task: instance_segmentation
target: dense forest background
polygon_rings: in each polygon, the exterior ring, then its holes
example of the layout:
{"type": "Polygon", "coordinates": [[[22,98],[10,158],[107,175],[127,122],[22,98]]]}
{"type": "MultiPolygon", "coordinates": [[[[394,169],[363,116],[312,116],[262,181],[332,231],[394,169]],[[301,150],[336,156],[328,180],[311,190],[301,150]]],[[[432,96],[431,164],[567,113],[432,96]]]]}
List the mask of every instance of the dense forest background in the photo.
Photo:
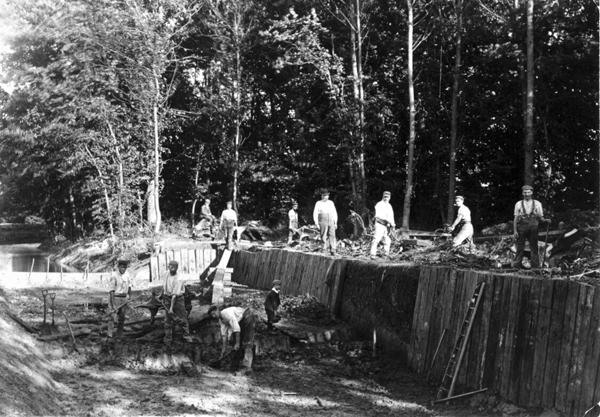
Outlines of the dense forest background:
{"type": "Polygon", "coordinates": [[[472,211],[475,228],[511,220],[514,203],[520,198],[523,182],[533,182],[536,197],[554,212],[598,208],[599,81],[598,3],[591,0],[113,0],[10,0],[5,5],[3,25],[12,28],[1,64],[6,90],[0,92],[0,213],[26,213],[43,217],[53,233],[82,236],[100,232],[123,235],[141,227],[158,232],[162,222],[196,217],[203,198],[210,197],[215,215],[232,199],[242,220],[261,220],[273,225],[284,222],[292,200],[298,200],[300,215],[310,223],[319,188],[327,187],[342,217],[354,209],[367,219],[384,190],[391,191],[398,224],[405,213],[412,229],[434,229],[448,221],[449,196],[461,193],[472,211]],[[526,160],[528,73],[533,79],[530,161],[526,160]],[[528,62],[528,38],[533,52],[528,62]]]}

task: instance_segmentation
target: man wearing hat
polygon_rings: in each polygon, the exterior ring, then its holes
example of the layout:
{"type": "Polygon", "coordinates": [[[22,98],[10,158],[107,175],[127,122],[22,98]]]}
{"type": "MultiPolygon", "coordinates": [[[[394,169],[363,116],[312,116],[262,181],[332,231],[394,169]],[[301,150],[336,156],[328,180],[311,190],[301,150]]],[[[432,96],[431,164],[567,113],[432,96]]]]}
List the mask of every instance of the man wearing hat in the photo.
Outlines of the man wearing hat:
{"type": "Polygon", "coordinates": [[[219,228],[224,230],[226,238],[227,249],[232,250],[233,248],[233,233],[238,224],[237,221],[237,214],[232,208],[232,201],[226,202],[227,208],[223,211],[221,215],[219,228]]]}
{"type": "Polygon", "coordinates": [[[455,230],[456,227],[459,227],[458,233],[453,237],[452,246],[457,247],[467,240],[470,244],[474,231],[471,220],[471,212],[465,204],[464,206],[464,197],[459,195],[455,196],[455,204],[458,208],[456,219],[449,228],[451,232],[455,230]]]}
{"type": "Polygon", "coordinates": [[[321,200],[316,203],[313,212],[313,217],[315,224],[320,232],[320,237],[323,243],[323,249],[325,252],[328,248],[331,254],[335,255],[337,245],[335,232],[337,227],[338,217],[334,203],[329,200],[329,191],[326,189],[321,189],[321,200]]]}
{"type": "Polygon", "coordinates": [[[525,242],[528,241],[530,245],[531,268],[537,268],[540,266],[539,262],[538,239],[538,226],[539,222],[546,223],[550,223],[550,219],[543,216],[542,204],[538,201],[532,198],[533,192],[533,187],[529,185],[522,186],[523,199],[515,204],[513,230],[516,241],[516,257],[512,263],[512,267],[521,268],[524,254],[525,242]]]}
{"type": "Polygon", "coordinates": [[[267,321],[268,330],[273,332],[273,324],[278,322],[280,319],[276,314],[278,308],[280,304],[280,296],[279,294],[281,286],[281,280],[273,280],[273,286],[266,298],[264,304],[267,315],[268,320],[267,321]]]}
{"type": "Polygon", "coordinates": [[[289,231],[288,236],[288,245],[292,244],[294,234],[298,233],[299,223],[297,210],[298,206],[297,202],[292,202],[292,209],[288,213],[289,223],[288,227],[289,231]]]}
{"type": "Polygon", "coordinates": [[[127,270],[128,262],[124,260],[119,260],[117,266],[117,271],[111,274],[109,286],[109,308],[112,313],[110,316],[108,326],[108,336],[112,338],[113,332],[113,328],[115,319],[118,319],[116,338],[119,339],[122,337],[124,325],[128,308],[127,302],[129,301],[132,287],[130,275],[127,270]]]}
{"type": "Polygon", "coordinates": [[[183,331],[183,339],[187,342],[193,342],[190,334],[184,300],[185,287],[177,272],[178,270],[178,262],[173,260],[168,263],[169,270],[165,275],[163,280],[164,282],[161,296],[167,310],[165,315],[164,328],[165,331],[164,342],[166,346],[170,346],[172,342],[173,322],[179,324],[183,331]]]}
{"type": "Polygon", "coordinates": [[[390,227],[395,229],[395,224],[393,208],[389,202],[391,198],[391,194],[388,190],[383,193],[382,200],[375,205],[375,232],[371,247],[370,254],[371,258],[375,258],[377,253],[377,247],[380,241],[383,239],[385,256],[389,256],[391,244],[391,241],[389,235],[389,229],[390,227]]]}

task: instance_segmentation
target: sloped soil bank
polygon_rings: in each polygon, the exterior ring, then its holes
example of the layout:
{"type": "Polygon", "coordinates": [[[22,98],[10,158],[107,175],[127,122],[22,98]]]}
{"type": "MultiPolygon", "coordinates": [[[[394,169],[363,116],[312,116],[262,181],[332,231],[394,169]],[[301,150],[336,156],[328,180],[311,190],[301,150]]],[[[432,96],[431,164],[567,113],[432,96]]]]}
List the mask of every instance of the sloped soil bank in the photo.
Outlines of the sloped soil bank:
{"type": "MultiPolygon", "coordinates": [[[[454,404],[431,405],[437,389],[380,352],[374,358],[370,342],[351,340],[322,343],[291,337],[281,332],[269,334],[261,320],[258,331],[261,348],[250,373],[235,371],[224,364],[224,369],[215,369],[207,365],[219,355],[218,327],[215,321],[202,319],[206,306],[201,298],[194,301],[192,330],[196,341],[192,344],[176,342],[170,352],[162,346],[160,334],[162,323],[159,319],[147,340],[140,340],[135,326],[130,326],[121,344],[107,339],[103,330],[78,338],[76,352],[70,340],[40,342],[24,331],[7,316],[8,303],[0,303],[0,326],[5,336],[0,340],[0,389],[4,400],[0,404],[0,415],[103,416],[287,416],[436,416],[455,417],[512,415],[516,416],[539,415],[508,407],[489,396],[468,399],[454,404]]],[[[81,289],[60,289],[60,314],[66,311],[72,320],[92,319],[104,314],[105,302],[101,291],[85,292],[81,289]],[[79,302],[88,299],[87,308],[79,302]]],[[[12,300],[11,311],[22,317],[29,325],[38,326],[41,321],[41,305],[37,289],[15,289],[1,293],[12,300]]],[[[290,321],[304,313],[304,321],[316,324],[315,313],[320,307],[305,297],[285,299],[284,312],[290,321]]],[[[267,292],[234,287],[234,302],[259,308],[267,292]]],[[[148,312],[142,310],[133,319],[139,319],[148,312]]],[[[62,320],[58,327],[65,329],[62,320]]]]}

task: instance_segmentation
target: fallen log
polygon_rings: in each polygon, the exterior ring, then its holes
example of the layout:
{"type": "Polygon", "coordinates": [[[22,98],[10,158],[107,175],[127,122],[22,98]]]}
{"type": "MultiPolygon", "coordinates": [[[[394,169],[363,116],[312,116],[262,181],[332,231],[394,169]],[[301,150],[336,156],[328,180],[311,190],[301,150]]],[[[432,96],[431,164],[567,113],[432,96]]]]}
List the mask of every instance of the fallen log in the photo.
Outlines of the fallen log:
{"type": "Polygon", "coordinates": [[[73,336],[73,337],[85,335],[89,335],[93,331],[91,329],[83,328],[85,329],[80,329],[72,332],[71,334],[70,332],[55,334],[56,335],[40,336],[39,335],[38,340],[44,341],[48,341],[59,340],[65,338],[67,338],[73,336]]]}
{"type": "Polygon", "coordinates": [[[13,313],[9,311],[7,311],[8,315],[16,322],[20,325],[27,331],[30,333],[38,333],[38,331],[26,323],[16,315],[13,313]]]}

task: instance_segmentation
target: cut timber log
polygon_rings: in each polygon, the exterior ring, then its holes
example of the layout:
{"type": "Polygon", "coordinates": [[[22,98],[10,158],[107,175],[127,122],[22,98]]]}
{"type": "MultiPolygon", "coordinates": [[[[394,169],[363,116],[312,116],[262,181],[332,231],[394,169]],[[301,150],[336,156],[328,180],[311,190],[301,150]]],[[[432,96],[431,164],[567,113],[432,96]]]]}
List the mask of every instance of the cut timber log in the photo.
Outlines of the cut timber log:
{"type": "Polygon", "coordinates": [[[39,335],[38,340],[44,341],[48,341],[59,340],[65,338],[71,337],[71,335],[75,336],[79,336],[88,335],[92,333],[92,329],[84,328],[85,329],[81,329],[73,331],[72,334],[70,332],[56,334],[54,335],[44,336],[40,336],[39,335]]]}
{"type": "Polygon", "coordinates": [[[38,331],[34,329],[34,328],[30,326],[12,312],[8,311],[8,315],[16,322],[20,325],[27,331],[30,333],[37,333],[38,331]]]}

